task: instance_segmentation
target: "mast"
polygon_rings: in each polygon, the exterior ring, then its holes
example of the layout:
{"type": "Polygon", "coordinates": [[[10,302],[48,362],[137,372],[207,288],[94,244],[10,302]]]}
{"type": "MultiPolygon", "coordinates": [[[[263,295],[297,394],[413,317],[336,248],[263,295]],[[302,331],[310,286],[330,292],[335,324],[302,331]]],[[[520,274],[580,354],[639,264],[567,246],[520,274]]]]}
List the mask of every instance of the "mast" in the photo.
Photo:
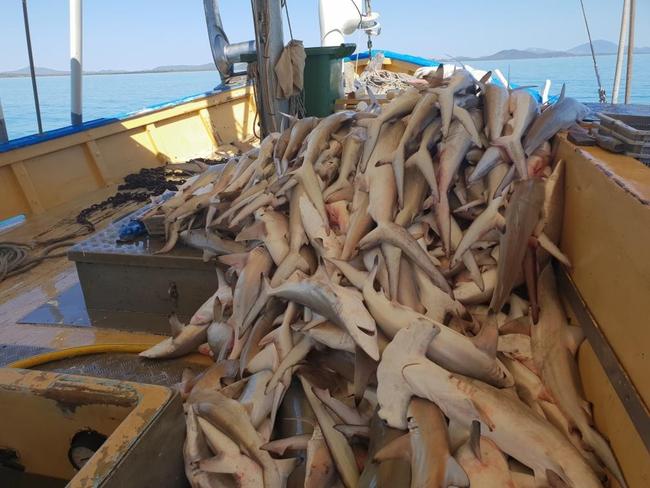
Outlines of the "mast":
{"type": "Polygon", "coordinates": [[[630,0],[623,0],[623,7],[621,19],[621,24],[619,36],[614,82],[612,93],[612,97],[611,102],[614,104],[618,103],[618,96],[620,88],[621,79],[625,46],[626,40],[627,40],[630,8],[630,0]]]}
{"type": "Polygon", "coordinates": [[[288,101],[277,99],[276,94],[276,81],[274,69],[284,47],[281,0],[252,0],[253,14],[257,49],[258,95],[261,105],[258,109],[261,116],[262,135],[265,136],[271,132],[279,132],[281,112],[288,113],[288,101]]]}
{"type": "Polygon", "coordinates": [[[8,141],[8,135],[5,121],[2,106],[1,99],[0,101],[0,144],[1,144],[8,141]]]}
{"type": "Polygon", "coordinates": [[[39,134],[43,132],[42,125],[37,85],[35,72],[35,68],[32,50],[31,39],[29,24],[27,4],[27,0],[23,0],[22,3],[24,22],[27,46],[31,79],[36,113],[39,134]]]}
{"type": "Polygon", "coordinates": [[[632,91],[633,65],[633,60],[635,41],[635,29],[636,7],[636,0],[630,0],[629,27],[629,35],[627,59],[626,83],[625,96],[625,104],[630,103],[632,91]]]}
{"type": "Polygon", "coordinates": [[[71,125],[80,125],[82,122],[82,0],[70,0],[69,4],[70,40],[70,69],[71,91],[71,125]]]}

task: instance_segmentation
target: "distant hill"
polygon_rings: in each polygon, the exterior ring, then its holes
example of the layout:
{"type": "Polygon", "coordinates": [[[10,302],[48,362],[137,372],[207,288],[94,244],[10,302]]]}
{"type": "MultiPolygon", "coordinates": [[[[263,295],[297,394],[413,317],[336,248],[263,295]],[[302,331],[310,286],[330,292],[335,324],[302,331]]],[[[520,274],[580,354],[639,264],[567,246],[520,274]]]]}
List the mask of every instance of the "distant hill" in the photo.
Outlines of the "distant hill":
{"type": "Polygon", "coordinates": [[[160,66],[152,69],[151,72],[165,72],[188,71],[215,71],[216,69],[214,63],[205,63],[207,64],[195,65],[176,65],[160,66]]]}
{"type": "MultiPolygon", "coordinates": [[[[543,48],[531,47],[523,50],[517,49],[506,49],[490,55],[481,57],[459,57],[456,59],[465,60],[503,60],[526,59],[549,58],[562,57],[585,56],[591,56],[591,51],[589,43],[585,43],[565,51],[556,51],[543,48]]],[[[594,50],[597,55],[609,55],[617,53],[617,44],[606,40],[593,40],[594,50]]],[[[650,47],[638,47],[633,51],[638,54],[646,54],[650,53],[650,47]]]]}
{"type": "Polygon", "coordinates": [[[531,48],[526,48],[525,51],[532,53],[539,54],[543,54],[555,52],[555,51],[543,48],[529,47],[531,48]]]}
{"type": "Polygon", "coordinates": [[[521,59],[549,58],[550,57],[570,57],[575,55],[566,52],[558,51],[535,52],[528,49],[526,50],[509,49],[500,51],[491,55],[478,58],[460,58],[458,59],[479,60],[498,60],[521,59]]]}
{"type": "MultiPolygon", "coordinates": [[[[173,65],[161,66],[150,69],[130,71],[126,70],[117,70],[109,69],[94,71],[84,71],[84,75],[97,75],[116,74],[141,73],[185,72],[208,71],[216,71],[214,63],[207,63],[198,65],[173,65]]],[[[69,75],[69,71],[57,70],[44,67],[36,67],[35,72],[37,76],[65,76],[69,75]]],[[[0,77],[26,77],[30,76],[30,71],[29,66],[12,71],[0,72],[0,77]]]]}
{"type": "MultiPolygon", "coordinates": [[[[606,40],[594,40],[593,42],[594,50],[596,54],[616,54],[618,48],[617,44],[606,40]]],[[[579,55],[591,55],[590,44],[588,43],[584,43],[567,50],[567,52],[572,54],[579,55]]]]}
{"type": "MultiPolygon", "coordinates": [[[[39,67],[35,67],[35,72],[37,76],[54,76],[65,75],[69,73],[66,71],[62,71],[49,68],[45,67],[39,67]]],[[[24,67],[17,70],[4,73],[0,73],[0,75],[5,76],[30,76],[30,67],[24,67]]]]}

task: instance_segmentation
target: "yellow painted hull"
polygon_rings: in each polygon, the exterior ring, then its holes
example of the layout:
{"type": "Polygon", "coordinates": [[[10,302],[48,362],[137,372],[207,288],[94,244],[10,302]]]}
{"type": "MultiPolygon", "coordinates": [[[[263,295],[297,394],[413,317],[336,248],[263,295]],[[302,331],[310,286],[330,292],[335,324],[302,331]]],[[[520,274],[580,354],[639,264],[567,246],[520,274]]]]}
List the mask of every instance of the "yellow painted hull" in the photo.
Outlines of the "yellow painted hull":
{"type": "Polygon", "coordinates": [[[96,190],[121,181],[124,176],[144,168],[159,166],[169,162],[182,162],[192,158],[210,156],[219,146],[252,137],[256,112],[253,91],[249,85],[197,98],[190,101],[144,113],[94,128],[0,153],[0,221],[18,215],[37,215],[96,190]]]}

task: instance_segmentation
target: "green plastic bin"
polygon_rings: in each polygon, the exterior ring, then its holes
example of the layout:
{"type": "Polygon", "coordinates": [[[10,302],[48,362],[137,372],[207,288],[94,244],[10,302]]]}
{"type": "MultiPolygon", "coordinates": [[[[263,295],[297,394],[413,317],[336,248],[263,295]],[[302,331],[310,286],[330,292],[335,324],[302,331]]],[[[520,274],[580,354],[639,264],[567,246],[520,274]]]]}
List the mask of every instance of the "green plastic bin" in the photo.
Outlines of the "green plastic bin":
{"type": "Polygon", "coordinates": [[[305,48],[306,56],[304,76],[304,90],[306,115],[324,117],[333,113],[336,99],[343,97],[342,70],[341,59],[351,55],[356,49],[356,45],[351,43],[338,46],[315,47],[305,48]]]}

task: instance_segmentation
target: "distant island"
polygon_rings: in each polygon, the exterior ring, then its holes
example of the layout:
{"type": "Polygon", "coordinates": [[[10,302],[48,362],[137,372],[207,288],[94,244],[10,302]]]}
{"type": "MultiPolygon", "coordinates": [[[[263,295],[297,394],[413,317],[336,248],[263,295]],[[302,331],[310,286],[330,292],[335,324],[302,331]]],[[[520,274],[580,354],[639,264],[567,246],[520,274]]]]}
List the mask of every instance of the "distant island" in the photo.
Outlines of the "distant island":
{"type": "MultiPolygon", "coordinates": [[[[498,52],[487,56],[477,57],[472,57],[460,56],[455,59],[463,61],[502,60],[531,59],[552,58],[565,57],[588,56],[592,55],[589,43],[585,43],[564,51],[557,51],[540,48],[512,49],[502,50],[498,52]]],[[[609,55],[616,54],[618,48],[617,44],[606,40],[593,40],[594,51],[598,55],[609,55]]],[[[650,47],[640,47],[633,49],[636,54],[646,54],[650,53],[650,47]]],[[[625,52],[628,52],[626,47],[625,52]]]]}
{"type": "MultiPolygon", "coordinates": [[[[83,75],[98,75],[129,74],[152,73],[185,72],[208,71],[216,71],[214,63],[208,63],[197,65],[175,65],[161,66],[150,69],[130,71],[128,70],[110,70],[84,71],[83,75]]],[[[45,67],[35,67],[35,74],[38,76],[68,76],[70,71],[58,70],[45,67]]],[[[31,76],[29,67],[25,67],[17,70],[11,71],[0,72],[0,78],[25,77],[31,76]]]]}
{"type": "MultiPolygon", "coordinates": [[[[564,57],[591,56],[590,43],[585,43],[564,51],[558,51],[541,48],[511,49],[503,50],[487,56],[476,57],[459,56],[448,60],[473,61],[506,60],[555,58],[564,57]]],[[[150,69],[136,70],[112,70],[84,71],[84,75],[140,74],[145,73],[191,72],[208,71],[217,71],[213,62],[197,65],[173,65],[161,66],[150,69]]],[[[611,55],[617,53],[617,44],[606,40],[597,40],[593,42],[596,55],[611,55]]],[[[45,67],[35,67],[36,76],[68,76],[70,71],[58,70],[45,67]]],[[[23,77],[30,76],[29,66],[17,70],[0,72],[0,78],[23,77]]],[[[640,54],[650,54],[650,47],[637,47],[634,52],[640,54]]],[[[437,57],[438,60],[446,60],[445,57],[437,57]]]]}

